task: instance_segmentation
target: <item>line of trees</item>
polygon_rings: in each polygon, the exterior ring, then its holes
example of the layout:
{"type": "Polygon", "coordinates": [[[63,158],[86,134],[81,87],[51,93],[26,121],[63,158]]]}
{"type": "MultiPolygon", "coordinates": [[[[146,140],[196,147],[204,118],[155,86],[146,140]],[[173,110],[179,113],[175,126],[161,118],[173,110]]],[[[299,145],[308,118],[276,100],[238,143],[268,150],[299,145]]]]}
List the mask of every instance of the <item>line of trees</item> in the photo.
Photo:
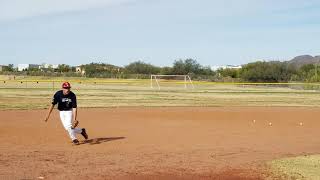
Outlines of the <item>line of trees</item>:
{"type": "Polygon", "coordinates": [[[149,63],[146,63],[142,61],[136,61],[129,64],[123,67],[121,67],[109,64],[99,63],[93,63],[80,66],[85,72],[85,77],[105,77],[128,78],[150,78],[150,74],[167,75],[191,75],[194,79],[209,80],[213,80],[216,72],[212,71],[209,66],[203,66],[199,64],[196,60],[192,59],[188,59],[182,60],[175,60],[172,67],[167,66],[163,67],[156,66],[149,63]]]}
{"type": "Polygon", "coordinates": [[[308,64],[297,67],[289,62],[285,62],[273,61],[269,62],[261,61],[256,61],[258,62],[250,63],[245,65],[240,69],[226,69],[222,70],[222,69],[218,70],[221,76],[226,77],[230,77],[233,79],[237,79],[243,82],[294,82],[292,81],[299,82],[320,82],[320,70],[317,64],[308,64]]]}
{"type": "Polygon", "coordinates": [[[29,69],[23,72],[15,72],[12,64],[7,67],[0,74],[13,74],[20,75],[18,74],[40,76],[79,76],[105,78],[150,78],[150,74],[167,75],[189,75],[196,80],[219,81],[248,82],[287,82],[291,81],[310,82],[320,82],[320,70],[317,64],[308,64],[301,66],[296,66],[289,62],[285,62],[273,61],[269,62],[263,61],[258,61],[244,65],[239,69],[230,69],[232,68],[220,69],[214,71],[208,66],[203,66],[194,59],[180,59],[175,61],[172,66],[161,67],[140,61],[133,62],[123,67],[116,66],[111,64],[101,63],[94,63],[86,64],[81,66],[81,72],[76,72],[76,68],[65,64],[60,64],[56,70],[49,69],[45,70],[33,69],[29,69]]]}

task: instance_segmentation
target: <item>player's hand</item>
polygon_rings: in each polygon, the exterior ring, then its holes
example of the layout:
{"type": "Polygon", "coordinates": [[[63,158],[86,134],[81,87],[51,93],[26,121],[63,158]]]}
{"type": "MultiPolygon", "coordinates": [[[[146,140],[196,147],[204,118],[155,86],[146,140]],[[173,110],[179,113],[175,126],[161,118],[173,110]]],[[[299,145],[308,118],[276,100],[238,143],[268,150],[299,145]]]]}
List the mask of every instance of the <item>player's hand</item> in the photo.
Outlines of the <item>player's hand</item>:
{"type": "Polygon", "coordinates": [[[79,123],[79,121],[78,120],[74,120],[72,124],[72,125],[71,129],[73,129],[77,127],[79,123]]]}
{"type": "Polygon", "coordinates": [[[45,122],[47,122],[49,118],[50,117],[46,117],[45,120],[45,122]]]}

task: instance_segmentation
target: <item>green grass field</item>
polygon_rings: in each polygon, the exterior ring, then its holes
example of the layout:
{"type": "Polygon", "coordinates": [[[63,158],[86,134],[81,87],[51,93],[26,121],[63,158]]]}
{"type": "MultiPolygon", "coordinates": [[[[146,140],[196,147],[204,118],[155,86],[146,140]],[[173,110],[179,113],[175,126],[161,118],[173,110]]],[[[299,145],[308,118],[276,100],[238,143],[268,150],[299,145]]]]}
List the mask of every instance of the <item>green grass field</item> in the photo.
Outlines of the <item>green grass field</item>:
{"type": "Polygon", "coordinates": [[[110,79],[78,78],[62,78],[34,77],[17,77],[13,81],[11,77],[4,76],[0,76],[0,109],[38,109],[47,108],[55,91],[59,90],[62,82],[67,81],[71,82],[73,91],[77,94],[79,107],[111,107],[134,106],[236,106],[289,106],[318,107],[320,101],[319,84],[303,84],[299,83],[293,84],[260,84],[250,83],[246,84],[228,83],[193,82],[194,90],[189,83],[185,89],[183,81],[160,81],[160,91],[154,81],[154,88],[150,88],[150,80],[138,80],[134,79],[130,80],[110,79]]]}

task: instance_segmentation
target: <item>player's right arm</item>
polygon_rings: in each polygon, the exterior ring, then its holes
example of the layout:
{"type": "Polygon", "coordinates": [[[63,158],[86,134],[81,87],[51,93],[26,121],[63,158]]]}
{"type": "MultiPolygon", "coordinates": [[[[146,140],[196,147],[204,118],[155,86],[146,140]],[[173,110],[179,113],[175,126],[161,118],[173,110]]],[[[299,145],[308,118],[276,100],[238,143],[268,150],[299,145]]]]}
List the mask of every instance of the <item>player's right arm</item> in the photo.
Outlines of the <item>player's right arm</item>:
{"type": "Polygon", "coordinates": [[[49,108],[47,115],[45,119],[45,122],[47,122],[54,107],[58,102],[58,99],[57,94],[55,94],[52,100],[52,102],[49,108]]]}
{"type": "Polygon", "coordinates": [[[47,115],[45,119],[45,122],[47,122],[53,109],[55,105],[53,104],[51,104],[48,111],[47,115]]]}

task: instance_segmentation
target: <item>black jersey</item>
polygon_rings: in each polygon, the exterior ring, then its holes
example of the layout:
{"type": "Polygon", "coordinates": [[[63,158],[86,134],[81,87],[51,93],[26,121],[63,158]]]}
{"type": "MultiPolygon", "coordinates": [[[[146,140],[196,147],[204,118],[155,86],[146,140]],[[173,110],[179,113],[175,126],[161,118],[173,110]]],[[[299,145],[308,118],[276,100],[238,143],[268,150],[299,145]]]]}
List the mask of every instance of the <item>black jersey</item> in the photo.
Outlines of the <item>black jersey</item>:
{"type": "Polygon", "coordinates": [[[67,111],[77,107],[77,103],[76,96],[71,90],[70,93],[68,95],[64,95],[62,90],[56,92],[53,98],[52,103],[54,105],[58,104],[58,110],[63,111],[67,111]]]}

